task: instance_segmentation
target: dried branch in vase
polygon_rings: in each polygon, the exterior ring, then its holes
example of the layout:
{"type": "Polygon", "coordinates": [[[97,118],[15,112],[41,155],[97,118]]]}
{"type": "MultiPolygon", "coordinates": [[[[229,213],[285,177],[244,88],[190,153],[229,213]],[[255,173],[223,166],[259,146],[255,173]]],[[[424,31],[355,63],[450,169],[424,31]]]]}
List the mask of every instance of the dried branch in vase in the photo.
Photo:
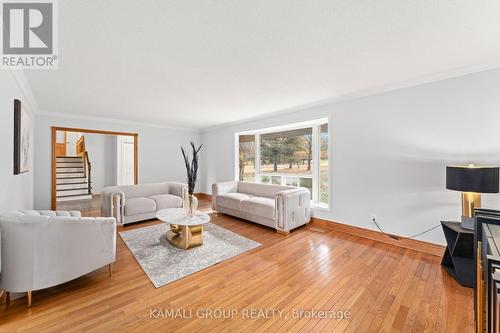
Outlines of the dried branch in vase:
{"type": "Polygon", "coordinates": [[[197,149],[194,142],[190,142],[192,150],[192,159],[190,162],[189,157],[182,146],[181,149],[184,159],[187,174],[188,194],[192,195],[194,192],[197,179],[197,174],[199,165],[198,160],[199,155],[198,154],[201,149],[203,145],[200,145],[197,149]]]}

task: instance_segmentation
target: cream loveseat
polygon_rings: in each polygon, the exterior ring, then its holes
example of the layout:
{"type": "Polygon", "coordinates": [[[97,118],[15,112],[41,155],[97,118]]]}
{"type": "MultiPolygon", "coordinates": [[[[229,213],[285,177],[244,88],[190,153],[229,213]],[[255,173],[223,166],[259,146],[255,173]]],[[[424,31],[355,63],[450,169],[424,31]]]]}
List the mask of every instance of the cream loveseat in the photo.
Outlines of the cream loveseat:
{"type": "Polygon", "coordinates": [[[254,222],[276,229],[280,233],[288,234],[290,230],[309,223],[310,222],[311,202],[311,195],[309,190],[305,188],[301,188],[236,181],[212,184],[212,202],[213,210],[219,213],[223,213],[234,216],[254,222]]]}
{"type": "Polygon", "coordinates": [[[81,217],[80,212],[72,211],[41,211],[25,210],[2,214],[0,218],[1,242],[1,267],[0,288],[8,293],[15,292],[28,292],[28,305],[31,305],[31,291],[52,287],[70,281],[107,265],[111,275],[111,264],[115,262],[116,254],[116,222],[114,218],[103,218],[81,217]]]}
{"type": "Polygon", "coordinates": [[[104,188],[101,194],[101,212],[103,216],[111,216],[116,218],[117,223],[124,224],[151,219],[155,218],[157,211],[162,209],[171,208],[182,208],[184,192],[187,191],[187,185],[182,183],[174,182],[163,182],[161,183],[153,183],[145,184],[108,187],[104,188]]]}

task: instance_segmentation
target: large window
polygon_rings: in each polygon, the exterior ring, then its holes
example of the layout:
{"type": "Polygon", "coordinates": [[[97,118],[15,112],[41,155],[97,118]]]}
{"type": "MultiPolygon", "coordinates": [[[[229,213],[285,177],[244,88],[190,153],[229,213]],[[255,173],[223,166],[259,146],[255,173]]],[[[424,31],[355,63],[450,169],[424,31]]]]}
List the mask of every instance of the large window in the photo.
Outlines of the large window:
{"type": "Polygon", "coordinates": [[[329,141],[328,132],[328,124],[327,123],[320,125],[319,132],[319,141],[320,146],[319,157],[320,161],[319,166],[319,201],[324,204],[328,204],[329,194],[329,152],[328,145],[329,141]]]}
{"type": "Polygon", "coordinates": [[[255,135],[239,135],[239,181],[255,182],[255,135]]]}
{"type": "Polygon", "coordinates": [[[324,205],[328,205],[329,183],[328,175],[329,171],[328,130],[328,124],[325,119],[306,125],[293,125],[275,130],[266,130],[237,134],[239,163],[238,164],[238,180],[290,186],[305,187],[311,191],[314,202],[324,205]]]}

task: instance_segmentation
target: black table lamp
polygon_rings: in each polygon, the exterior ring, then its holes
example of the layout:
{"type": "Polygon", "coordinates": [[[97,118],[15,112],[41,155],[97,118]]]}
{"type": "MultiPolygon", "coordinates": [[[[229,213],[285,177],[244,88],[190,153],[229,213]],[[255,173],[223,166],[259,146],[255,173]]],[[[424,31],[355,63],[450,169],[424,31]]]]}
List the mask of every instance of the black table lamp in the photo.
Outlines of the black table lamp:
{"type": "Polygon", "coordinates": [[[446,166],[446,188],[452,190],[462,192],[462,227],[468,229],[474,229],[474,209],[481,207],[481,193],[499,193],[499,167],[474,166],[473,164],[466,166],[446,166]]]}

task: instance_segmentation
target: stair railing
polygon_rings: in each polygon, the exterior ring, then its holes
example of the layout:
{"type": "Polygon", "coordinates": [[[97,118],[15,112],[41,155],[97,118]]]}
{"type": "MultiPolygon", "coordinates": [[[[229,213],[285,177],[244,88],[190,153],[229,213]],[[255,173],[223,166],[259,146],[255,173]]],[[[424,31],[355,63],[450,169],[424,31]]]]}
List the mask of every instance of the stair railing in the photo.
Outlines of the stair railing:
{"type": "Polygon", "coordinates": [[[78,156],[82,157],[83,161],[84,169],[84,174],[87,179],[88,193],[90,195],[92,194],[91,177],[91,164],[89,158],[88,151],[86,150],[85,137],[81,136],[79,140],[76,143],[76,150],[77,156],[78,156]]]}
{"type": "Polygon", "coordinates": [[[88,194],[90,195],[92,194],[91,177],[91,165],[88,154],[88,151],[85,151],[84,154],[84,158],[85,174],[87,178],[88,190],[88,194]]]}

